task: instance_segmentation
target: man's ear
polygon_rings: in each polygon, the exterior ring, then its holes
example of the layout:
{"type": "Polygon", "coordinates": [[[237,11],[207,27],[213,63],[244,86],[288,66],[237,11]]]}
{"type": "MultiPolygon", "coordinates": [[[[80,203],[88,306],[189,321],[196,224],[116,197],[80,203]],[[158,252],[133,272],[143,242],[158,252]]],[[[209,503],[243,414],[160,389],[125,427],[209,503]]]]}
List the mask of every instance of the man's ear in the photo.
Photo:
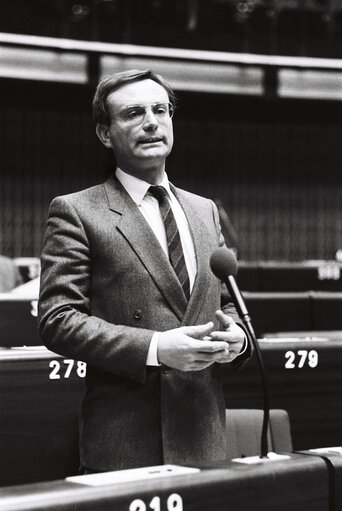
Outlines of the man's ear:
{"type": "Polygon", "coordinates": [[[107,126],[103,124],[97,124],[96,129],[96,133],[101,142],[108,148],[111,150],[112,146],[109,134],[109,126],[107,126]]]}

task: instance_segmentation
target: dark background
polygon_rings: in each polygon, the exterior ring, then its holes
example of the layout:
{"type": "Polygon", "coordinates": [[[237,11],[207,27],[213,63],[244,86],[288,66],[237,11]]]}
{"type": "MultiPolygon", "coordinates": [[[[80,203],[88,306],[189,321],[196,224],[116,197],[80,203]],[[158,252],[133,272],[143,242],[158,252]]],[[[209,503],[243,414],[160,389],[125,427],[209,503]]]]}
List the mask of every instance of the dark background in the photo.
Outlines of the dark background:
{"type": "MultiPolygon", "coordinates": [[[[342,245],[341,203],[342,199],[341,149],[342,145],[341,104],[334,102],[252,98],[178,92],[178,107],[174,118],[175,146],[167,164],[168,175],[175,184],[213,199],[220,198],[239,237],[239,256],[246,260],[271,259],[331,259],[342,245]]],[[[2,175],[0,193],[0,252],[11,257],[39,256],[49,203],[54,196],[78,190],[103,181],[112,169],[111,153],[102,147],[95,134],[90,108],[93,92],[89,87],[22,81],[0,80],[0,166],[2,175]]]]}
{"type": "MultiPolygon", "coordinates": [[[[174,118],[175,146],[166,166],[169,177],[177,185],[214,199],[220,199],[238,236],[238,256],[246,261],[274,259],[278,260],[333,259],[337,250],[342,248],[341,208],[342,191],[341,160],[342,152],[341,101],[335,100],[284,99],[271,93],[259,97],[225,94],[177,91],[178,107],[174,118]]],[[[45,36],[213,50],[331,58],[341,57],[342,5],[334,0],[204,0],[200,1],[136,0],[98,0],[75,2],[68,0],[11,0],[2,4],[0,31],[45,36]]],[[[54,196],[81,189],[104,180],[112,170],[111,157],[97,139],[92,122],[90,106],[94,90],[93,86],[0,78],[0,253],[11,257],[39,256],[49,203],[54,196]]]]}

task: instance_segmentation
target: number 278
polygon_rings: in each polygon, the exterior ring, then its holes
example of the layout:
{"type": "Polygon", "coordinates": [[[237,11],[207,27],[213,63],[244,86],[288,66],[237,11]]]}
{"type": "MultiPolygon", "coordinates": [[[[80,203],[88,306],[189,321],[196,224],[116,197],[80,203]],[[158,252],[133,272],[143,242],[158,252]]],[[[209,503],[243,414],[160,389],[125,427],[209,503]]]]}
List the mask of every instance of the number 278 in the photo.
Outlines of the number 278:
{"type": "Polygon", "coordinates": [[[52,369],[49,375],[49,379],[54,380],[58,380],[62,377],[67,379],[71,376],[73,367],[76,373],[79,378],[84,378],[86,374],[86,363],[80,361],[76,361],[71,359],[62,359],[63,367],[60,361],[56,360],[52,360],[49,364],[49,367],[52,369]]]}

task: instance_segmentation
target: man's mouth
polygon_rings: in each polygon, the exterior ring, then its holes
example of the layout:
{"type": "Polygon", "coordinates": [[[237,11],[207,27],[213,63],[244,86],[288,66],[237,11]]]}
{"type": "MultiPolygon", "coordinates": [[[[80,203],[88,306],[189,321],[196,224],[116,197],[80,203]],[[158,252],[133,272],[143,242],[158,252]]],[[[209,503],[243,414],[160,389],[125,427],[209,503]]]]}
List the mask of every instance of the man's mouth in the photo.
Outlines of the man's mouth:
{"type": "Polygon", "coordinates": [[[163,141],[163,138],[161,137],[149,137],[147,138],[146,138],[139,140],[139,144],[151,144],[161,142],[163,141]]]}

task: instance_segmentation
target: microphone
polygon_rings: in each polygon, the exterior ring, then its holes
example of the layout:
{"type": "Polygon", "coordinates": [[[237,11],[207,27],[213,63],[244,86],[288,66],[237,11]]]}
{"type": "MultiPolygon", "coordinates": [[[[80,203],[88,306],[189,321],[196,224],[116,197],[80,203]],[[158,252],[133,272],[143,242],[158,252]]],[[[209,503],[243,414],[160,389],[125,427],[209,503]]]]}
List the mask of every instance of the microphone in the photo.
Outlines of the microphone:
{"type": "Polygon", "coordinates": [[[217,278],[226,284],[228,290],[232,300],[252,342],[257,358],[262,380],[263,396],[263,420],[261,436],[261,458],[268,458],[268,441],[267,437],[269,422],[269,396],[267,378],[260,348],[253,329],[250,317],[242,296],[235,280],[238,269],[238,264],[234,252],[225,247],[220,247],[213,252],[210,259],[210,266],[212,271],[217,278]]]}

